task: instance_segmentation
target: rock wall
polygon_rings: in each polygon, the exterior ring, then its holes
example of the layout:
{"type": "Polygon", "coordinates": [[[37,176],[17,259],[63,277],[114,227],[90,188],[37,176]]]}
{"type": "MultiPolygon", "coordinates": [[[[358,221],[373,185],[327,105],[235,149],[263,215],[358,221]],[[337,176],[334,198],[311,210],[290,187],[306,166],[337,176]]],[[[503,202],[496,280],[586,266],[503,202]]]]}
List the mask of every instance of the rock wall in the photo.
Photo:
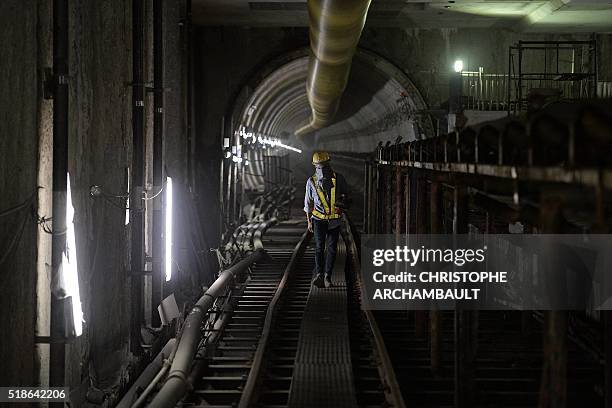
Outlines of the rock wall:
{"type": "MultiPolygon", "coordinates": [[[[477,71],[479,67],[483,67],[485,72],[506,74],[508,70],[508,48],[521,40],[530,41],[584,40],[589,39],[591,35],[581,34],[546,34],[518,33],[500,29],[431,29],[365,28],[359,46],[373,51],[388,59],[404,71],[414,82],[430,106],[434,107],[448,99],[448,79],[453,70],[454,60],[461,59],[464,63],[464,71],[477,71]]],[[[609,62],[612,57],[611,34],[599,34],[597,38],[599,43],[600,56],[598,67],[601,78],[609,78],[612,73],[612,66],[609,62]]],[[[541,54],[525,54],[524,66],[541,64],[541,54]]]]}
{"type": "Polygon", "coordinates": [[[272,59],[294,49],[308,44],[308,32],[306,28],[256,28],[216,27],[201,27],[196,31],[195,46],[195,90],[196,94],[195,117],[197,147],[196,154],[196,190],[199,200],[199,207],[202,214],[206,214],[207,227],[211,229],[211,235],[217,237],[221,226],[219,217],[211,215],[220,213],[219,186],[222,151],[222,125],[224,116],[229,117],[233,102],[244,85],[257,70],[272,59]]]}
{"type": "Polygon", "coordinates": [[[38,5],[37,0],[5,0],[0,3],[0,85],[0,174],[0,308],[1,313],[0,328],[2,335],[0,342],[0,386],[31,386],[37,383],[36,357],[34,340],[36,319],[36,260],[37,227],[34,216],[36,204],[38,144],[38,127],[37,123],[39,92],[38,47],[37,35],[38,5]],[[8,213],[5,211],[23,203],[22,209],[8,213]]]}
{"type": "MultiPolygon", "coordinates": [[[[132,145],[131,112],[132,52],[132,0],[112,0],[102,3],[74,0],[69,3],[69,98],[69,163],[75,219],[80,291],[85,321],[83,335],[66,346],[67,385],[71,387],[74,406],[84,406],[87,398],[100,400],[109,397],[131,381],[138,359],[129,352],[130,328],[129,227],[125,225],[125,202],[117,197],[127,192],[127,168],[131,165],[132,145]],[[89,188],[99,185],[108,196],[92,198],[89,188]]],[[[40,0],[9,0],[0,2],[1,61],[0,65],[0,188],[0,309],[2,313],[0,351],[0,385],[35,385],[47,378],[48,344],[36,348],[34,335],[48,335],[50,237],[39,231],[34,214],[50,218],[50,146],[52,134],[52,101],[43,99],[43,70],[52,67],[52,3],[40,0]],[[4,212],[22,203],[23,207],[8,214],[4,212]],[[36,185],[43,186],[37,200],[36,185]],[[42,255],[37,259],[37,233],[39,251],[42,255]],[[37,322],[37,301],[41,312],[37,322]],[[37,260],[41,274],[37,278],[37,260]]],[[[165,2],[166,100],[166,168],[177,184],[176,195],[188,213],[194,205],[188,182],[187,131],[184,114],[186,83],[183,54],[184,50],[184,6],[182,2],[165,2]]],[[[179,286],[197,290],[203,276],[212,276],[212,271],[192,250],[175,256],[185,266],[179,286]]],[[[192,236],[199,235],[200,226],[195,217],[177,217],[183,239],[178,247],[187,247],[192,236]]],[[[146,7],[150,14],[153,0],[146,0],[146,7]]]]}
{"type": "Polygon", "coordinates": [[[89,386],[107,390],[121,384],[122,374],[128,361],[130,308],[129,295],[129,230],[125,223],[124,203],[121,199],[90,196],[90,185],[100,185],[106,194],[121,195],[127,191],[126,171],[131,159],[131,43],[131,0],[112,0],[101,3],[94,3],[84,0],[76,0],[70,4],[70,100],[69,171],[71,175],[72,197],[75,209],[75,222],[80,287],[85,323],[83,335],[69,347],[69,385],[84,394],[89,386]]]}
{"type": "MultiPolygon", "coordinates": [[[[220,157],[223,119],[241,87],[268,61],[282,53],[308,44],[307,29],[223,27],[203,27],[198,30],[196,49],[198,60],[196,72],[197,98],[196,113],[199,151],[198,175],[203,184],[201,192],[211,198],[203,203],[207,211],[216,211],[218,203],[220,157]]],[[[523,34],[501,29],[412,29],[365,27],[359,46],[383,57],[403,71],[417,87],[429,107],[435,108],[448,101],[449,78],[453,70],[453,62],[457,59],[463,60],[465,70],[476,71],[482,66],[486,73],[506,73],[508,69],[508,48],[521,40],[556,40],[589,39],[589,34],[523,34]]],[[[393,141],[401,134],[405,140],[410,137],[396,127],[375,135],[356,134],[345,140],[326,141],[322,136],[319,140],[319,146],[332,150],[351,151],[373,151],[378,140],[393,141]]],[[[598,39],[600,55],[598,67],[601,80],[612,80],[612,40],[610,34],[599,34],[598,39]]],[[[525,57],[525,65],[536,65],[541,63],[539,56],[525,57]]]]}

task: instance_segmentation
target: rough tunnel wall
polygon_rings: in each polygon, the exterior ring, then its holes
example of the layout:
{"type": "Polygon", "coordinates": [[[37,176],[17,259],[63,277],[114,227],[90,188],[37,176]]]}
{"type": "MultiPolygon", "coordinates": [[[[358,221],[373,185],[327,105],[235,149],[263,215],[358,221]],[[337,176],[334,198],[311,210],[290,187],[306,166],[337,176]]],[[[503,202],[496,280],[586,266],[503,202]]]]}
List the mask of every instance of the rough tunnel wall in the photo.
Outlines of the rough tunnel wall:
{"type": "Polygon", "coordinates": [[[199,185],[197,189],[201,213],[205,215],[208,225],[215,238],[219,236],[218,226],[219,220],[209,214],[219,214],[219,171],[222,154],[221,147],[221,136],[222,118],[245,82],[256,72],[258,68],[275,57],[308,44],[308,32],[306,28],[215,28],[203,27],[197,30],[195,43],[196,65],[195,71],[196,87],[196,121],[198,146],[196,152],[197,171],[196,176],[199,185]]]}
{"type": "MultiPolygon", "coordinates": [[[[557,40],[588,39],[589,35],[579,34],[540,34],[516,33],[499,29],[426,29],[372,28],[366,28],[362,36],[360,46],[373,51],[389,59],[401,68],[415,83],[431,108],[448,99],[448,78],[456,59],[463,59],[465,70],[477,71],[480,66],[488,73],[508,73],[508,48],[521,40],[557,40]]],[[[604,58],[598,63],[601,74],[612,71],[611,65],[604,58]]],[[[598,35],[603,44],[600,49],[609,48],[609,35],[598,35]]]]}
{"type": "Polygon", "coordinates": [[[185,0],[173,3],[165,2],[164,51],[165,58],[164,67],[164,84],[165,168],[167,175],[173,178],[174,188],[174,245],[173,260],[176,267],[172,279],[167,288],[166,295],[173,291],[180,308],[183,301],[193,301],[201,284],[209,284],[217,270],[217,261],[208,250],[217,238],[211,234],[208,214],[199,212],[195,206],[196,197],[190,187],[192,183],[189,172],[189,147],[190,143],[187,110],[187,28],[184,24],[185,0]]]}
{"type": "Polygon", "coordinates": [[[29,199],[29,204],[22,210],[0,218],[0,309],[3,313],[0,325],[2,336],[0,343],[0,386],[31,386],[36,384],[34,338],[36,307],[36,224],[32,215],[37,183],[37,82],[37,0],[2,0],[0,4],[0,46],[0,110],[0,213],[29,199]]]}
{"type": "MultiPolygon", "coordinates": [[[[479,67],[483,67],[485,73],[507,74],[508,68],[508,48],[521,40],[557,40],[588,39],[589,35],[579,34],[570,35],[560,34],[527,34],[513,33],[506,30],[458,29],[403,30],[396,28],[370,28],[365,30],[359,47],[371,50],[388,59],[402,69],[415,84],[430,107],[435,108],[448,100],[449,76],[452,72],[453,62],[457,59],[464,60],[465,71],[477,71],[479,67]]],[[[395,141],[398,136],[402,136],[403,141],[412,140],[414,133],[405,127],[394,126],[382,132],[369,129],[362,132],[354,132],[330,139],[327,134],[339,133],[333,126],[321,132],[318,138],[319,146],[330,150],[349,151],[372,151],[378,141],[395,141]]],[[[599,70],[601,80],[609,80],[612,72],[610,61],[610,35],[598,35],[600,53],[599,70]]],[[[349,97],[353,83],[362,85],[369,74],[363,74],[358,65],[354,61],[350,82],[343,100],[349,97]]],[[[541,54],[527,53],[523,57],[524,66],[530,71],[539,71],[538,67],[542,64],[541,54]]],[[[485,121],[497,118],[505,112],[487,113],[470,113],[470,121],[475,120],[485,121]]],[[[548,62],[550,69],[554,69],[551,57],[548,62]]],[[[393,104],[390,93],[389,102],[393,104]]]]}
{"type": "Polygon", "coordinates": [[[129,286],[128,227],[124,226],[125,216],[124,203],[119,199],[90,198],[89,191],[90,185],[101,185],[106,193],[118,195],[127,192],[126,173],[131,151],[131,44],[131,0],[110,0],[105,2],[76,1],[71,3],[70,48],[70,118],[69,169],[72,181],[81,295],[86,323],[82,337],[69,348],[69,380],[71,387],[82,386],[78,391],[86,392],[90,379],[94,387],[106,389],[118,383],[124,364],[128,363],[129,315],[129,286]]]}

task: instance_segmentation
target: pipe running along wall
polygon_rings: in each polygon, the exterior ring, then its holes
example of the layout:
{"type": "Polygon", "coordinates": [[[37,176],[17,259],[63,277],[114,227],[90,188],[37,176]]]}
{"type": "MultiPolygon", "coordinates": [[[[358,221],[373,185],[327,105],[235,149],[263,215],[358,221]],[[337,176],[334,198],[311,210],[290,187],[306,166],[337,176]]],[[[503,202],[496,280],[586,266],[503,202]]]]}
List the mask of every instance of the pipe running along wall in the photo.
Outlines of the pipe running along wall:
{"type": "Polygon", "coordinates": [[[308,5],[310,24],[310,45],[312,53],[309,63],[309,69],[307,83],[307,93],[312,112],[310,123],[296,131],[296,135],[303,135],[330,125],[338,109],[340,100],[347,83],[353,56],[365,23],[370,0],[309,0],[308,5]]]}
{"type": "Polygon", "coordinates": [[[204,318],[217,297],[223,294],[234,277],[238,274],[243,272],[255,262],[261,259],[265,254],[264,249],[258,249],[247,257],[221,273],[217,279],[197,302],[185,320],[175,356],[166,381],[161,389],[148,407],[153,408],[164,408],[173,407],[185,394],[189,388],[188,378],[190,374],[193,361],[199,344],[202,338],[201,325],[204,318]]]}
{"type": "MultiPolygon", "coordinates": [[[[69,120],[69,89],[68,85],[69,67],[69,9],[67,0],[54,0],[53,5],[53,57],[55,88],[53,107],[53,196],[52,200],[53,216],[52,255],[52,279],[54,286],[58,282],[61,271],[62,260],[66,250],[66,236],[64,232],[67,226],[66,217],[67,191],[69,120]]],[[[51,299],[51,336],[53,340],[50,345],[50,360],[49,387],[65,387],[66,373],[66,346],[65,342],[66,332],[63,302],[61,298],[62,293],[53,293],[51,299]]],[[[64,403],[50,402],[49,407],[62,407],[64,403]]]]}

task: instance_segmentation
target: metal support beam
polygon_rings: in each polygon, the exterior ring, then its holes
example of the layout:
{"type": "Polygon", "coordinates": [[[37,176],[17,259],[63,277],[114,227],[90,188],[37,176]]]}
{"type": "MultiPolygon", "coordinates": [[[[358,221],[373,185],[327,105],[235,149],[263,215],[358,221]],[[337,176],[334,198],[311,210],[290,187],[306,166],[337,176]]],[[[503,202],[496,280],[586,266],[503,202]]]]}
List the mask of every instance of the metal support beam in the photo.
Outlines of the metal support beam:
{"type": "MultiPolygon", "coordinates": [[[[612,310],[601,311],[601,317],[603,325],[603,341],[604,375],[604,408],[612,408],[612,310]]],[[[610,232],[606,222],[605,209],[605,192],[600,177],[600,182],[595,190],[596,196],[595,204],[596,224],[593,229],[593,233],[604,234],[610,232]]],[[[603,283],[609,286],[612,279],[608,277],[609,281],[603,283]]]]}
{"type": "Polygon", "coordinates": [[[370,215],[371,219],[369,220],[370,226],[369,233],[373,234],[377,232],[378,209],[379,201],[379,180],[380,176],[379,165],[373,163],[372,170],[371,180],[372,186],[371,185],[370,206],[370,215]]]}
{"type": "Polygon", "coordinates": [[[428,234],[427,228],[429,215],[428,206],[430,204],[428,200],[428,185],[427,180],[423,177],[419,177],[417,180],[416,210],[416,234],[428,234]]]}
{"type": "Polygon", "coordinates": [[[604,379],[605,391],[605,408],[612,408],[612,311],[602,311],[602,317],[604,321],[604,367],[605,373],[604,372],[605,381],[604,379]]]}
{"type": "MultiPolygon", "coordinates": [[[[466,311],[458,309],[455,312],[455,325],[454,329],[455,351],[455,407],[460,408],[473,406],[475,391],[475,359],[477,347],[478,313],[475,311],[466,311]]],[[[455,185],[454,195],[453,234],[468,234],[468,198],[465,186],[455,185]]]]}
{"type": "Polygon", "coordinates": [[[393,214],[391,210],[389,210],[393,208],[393,201],[394,197],[393,192],[394,188],[393,183],[393,173],[391,168],[387,168],[385,172],[385,206],[383,210],[384,214],[384,228],[383,233],[387,234],[391,234],[393,231],[393,214]]]}
{"type": "Polygon", "coordinates": [[[144,315],[143,292],[144,279],[143,275],[144,267],[144,250],[143,246],[144,234],[144,225],[143,202],[142,198],[144,181],[144,107],[145,103],[144,86],[144,44],[145,14],[144,0],[133,0],[132,20],[133,48],[132,121],[133,141],[131,181],[132,190],[130,194],[131,258],[131,338],[130,345],[131,351],[138,354],[142,352],[140,330],[144,315]]]}
{"type": "MultiPolygon", "coordinates": [[[[188,176],[191,188],[194,188],[196,184],[195,167],[195,152],[196,138],[194,133],[195,125],[194,121],[195,94],[193,90],[195,86],[194,75],[195,77],[194,38],[194,33],[192,19],[192,0],[184,0],[185,4],[184,27],[182,41],[183,45],[183,58],[185,62],[183,86],[185,87],[185,123],[184,131],[187,136],[187,166],[188,176]]],[[[221,182],[218,189],[223,190],[221,182]]],[[[222,128],[222,136],[224,133],[224,128],[222,128]]],[[[221,166],[221,178],[223,174],[221,166]]]]}
{"type": "MultiPolygon", "coordinates": [[[[52,237],[52,283],[59,282],[59,270],[66,247],[66,234],[60,233],[66,230],[67,181],[68,165],[68,133],[69,91],[68,86],[69,66],[69,41],[68,0],[54,0],[53,7],[53,57],[55,88],[53,107],[53,196],[52,200],[53,212],[53,229],[55,233],[52,237]]],[[[63,301],[52,293],[51,300],[51,338],[61,341],[52,341],[50,345],[50,358],[49,387],[63,387],[65,383],[65,344],[63,340],[66,334],[64,315],[63,301]]],[[[50,407],[63,407],[64,403],[51,402],[50,407]]]]}
{"type": "Polygon", "coordinates": [[[372,193],[370,189],[371,185],[371,171],[372,167],[370,161],[364,161],[364,177],[363,200],[363,213],[362,228],[367,235],[370,231],[369,226],[369,221],[371,217],[370,212],[370,201],[369,203],[371,193],[372,193]]]}
{"type": "Polygon", "coordinates": [[[412,185],[411,180],[412,171],[408,171],[404,178],[404,192],[405,196],[404,200],[405,206],[405,213],[404,217],[405,221],[405,229],[406,234],[414,233],[411,221],[412,212],[411,210],[413,203],[414,199],[411,194],[411,189],[412,185]]]}
{"type": "MultiPolygon", "coordinates": [[[[164,112],[164,65],[163,60],[164,56],[163,31],[163,0],[154,0],[153,9],[153,52],[154,74],[154,105],[153,128],[153,176],[154,194],[158,194],[163,189],[163,166],[164,112]]],[[[153,253],[152,296],[151,321],[153,326],[159,326],[161,322],[156,307],[163,300],[163,284],[165,280],[162,266],[163,252],[162,236],[163,232],[163,216],[162,199],[163,195],[159,194],[153,201],[153,230],[152,245],[153,253]]]]}
{"type": "Polygon", "coordinates": [[[403,203],[403,188],[402,171],[400,167],[395,167],[395,207],[394,205],[395,213],[395,234],[397,238],[402,234],[403,228],[403,216],[404,212],[403,203]]]}
{"type": "MultiPolygon", "coordinates": [[[[431,369],[433,373],[439,373],[442,366],[442,314],[440,310],[432,310],[429,312],[430,320],[430,353],[431,369]]],[[[432,181],[430,189],[430,230],[431,234],[437,234],[441,233],[441,221],[440,216],[441,212],[440,203],[441,198],[440,189],[441,188],[440,184],[432,181]]]]}
{"type": "MultiPolygon", "coordinates": [[[[567,331],[567,311],[546,311],[543,332],[543,365],[538,408],[565,408],[567,404],[567,354],[568,350],[567,331]]],[[[540,204],[541,214],[541,228],[543,233],[551,234],[562,233],[562,210],[561,197],[554,194],[543,193],[540,204]]],[[[558,274],[560,270],[553,270],[548,272],[558,274]]],[[[553,303],[559,304],[554,299],[553,303]]],[[[549,257],[552,263],[553,257],[549,257]]],[[[561,297],[562,294],[555,294],[561,297]]]]}
{"type": "MultiPolygon", "coordinates": [[[[416,177],[416,185],[415,224],[416,234],[427,234],[428,207],[427,190],[427,180],[423,177],[416,177]]],[[[415,336],[418,338],[425,338],[427,331],[427,311],[423,310],[417,310],[415,313],[415,336]]]]}

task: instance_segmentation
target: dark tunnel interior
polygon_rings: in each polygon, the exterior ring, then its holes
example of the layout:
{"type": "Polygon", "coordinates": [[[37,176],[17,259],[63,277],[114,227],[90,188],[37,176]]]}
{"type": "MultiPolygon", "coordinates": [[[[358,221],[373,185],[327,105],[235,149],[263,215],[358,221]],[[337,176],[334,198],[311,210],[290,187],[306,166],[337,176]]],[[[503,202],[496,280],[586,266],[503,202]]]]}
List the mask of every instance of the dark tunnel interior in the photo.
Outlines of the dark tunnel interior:
{"type": "Polygon", "coordinates": [[[612,3],[598,0],[271,0],[107,0],[100,2],[65,0],[1,0],[0,9],[0,406],[101,408],[176,407],[309,407],[536,408],[612,407],[612,158],[612,3]]]}

